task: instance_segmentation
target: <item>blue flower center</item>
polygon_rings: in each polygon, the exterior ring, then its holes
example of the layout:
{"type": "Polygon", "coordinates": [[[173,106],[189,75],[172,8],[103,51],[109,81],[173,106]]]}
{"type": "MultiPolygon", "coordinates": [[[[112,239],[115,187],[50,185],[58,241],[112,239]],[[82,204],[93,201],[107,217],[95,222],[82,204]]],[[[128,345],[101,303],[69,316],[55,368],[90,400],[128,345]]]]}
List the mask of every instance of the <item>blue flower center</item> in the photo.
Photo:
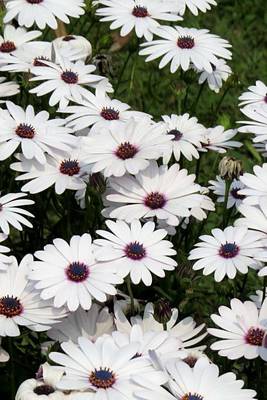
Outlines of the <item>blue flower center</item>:
{"type": "Polygon", "coordinates": [[[101,112],[100,114],[103,119],[110,121],[114,120],[118,120],[119,118],[119,111],[112,108],[104,107],[101,112]]]}
{"type": "Polygon", "coordinates": [[[223,245],[222,244],[219,251],[219,255],[226,259],[235,257],[239,252],[239,247],[234,243],[227,243],[223,245]]]}
{"type": "Polygon", "coordinates": [[[132,15],[138,18],[144,18],[148,16],[149,15],[148,11],[146,7],[140,6],[136,5],[138,6],[135,6],[132,12],[132,15]]]}
{"type": "Polygon", "coordinates": [[[171,139],[174,141],[178,141],[182,138],[183,134],[178,130],[177,129],[173,129],[167,132],[168,135],[172,135],[175,136],[171,139]]]}
{"type": "Polygon", "coordinates": [[[142,244],[139,244],[141,243],[135,241],[135,242],[128,244],[125,249],[125,253],[128,258],[135,260],[140,260],[145,257],[146,253],[146,251],[142,244]]]}
{"type": "Polygon", "coordinates": [[[126,160],[132,158],[136,155],[138,151],[137,147],[128,142],[124,142],[126,143],[119,144],[121,145],[117,148],[115,153],[117,157],[123,160],[126,160]]]}
{"type": "Polygon", "coordinates": [[[242,189],[238,188],[233,188],[230,193],[231,193],[231,194],[235,199],[239,199],[241,200],[245,198],[245,196],[240,194],[238,194],[238,191],[242,189]]]}
{"type": "Polygon", "coordinates": [[[70,160],[65,160],[61,162],[60,168],[60,172],[63,174],[71,176],[78,174],[80,172],[80,168],[79,164],[77,160],[72,160],[68,159],[70,160]]]}
{"type": "Polygon", "coordinates": [[[185,36],[183,37],[179,37],[177,41],[177,44],[179,48],[184,49],[192,49],[195,45],[195,43],[194,38],[193,38],[189,36],[185,36]]]}
{"type": "Polygon", "coordinates": [[[17,297],[10,296],[7,296],[0,298],[0,315],[3,315],[7,317],[7,318],[11,318],[17,316],[21,314],[23,310],[22,304],[20,302],[17,297]]]}
{"type": "Polygon", "coordinates": [[[61,74],[61,77],[64,82],[68,84],[76,84],[78,81],[78,74],[75,73],[75,72],[68,70],[70,71],[66,71],[61,74]]]}
{"type": "Polygon", "coordinates": [[[181,400],[204,400],[203,396],[196,394],[189,393],[185,395],[184,395],[181,400]]]}
{"type": "Polygon", "coordinates": [[[163,208],[166,203],[166,199],[165,198],[161,193],[157,192],[152,192],[145,198],[144,203],[145,205],[151,209],[154,210],[161,208],[163,208]]]}
{"type": "Polygon", "coordinates": [[[29,124],[22,123],[18,125],[15,131],[15,132],[19,137],[27,139],[32,139],[35,135],[35,130],[33,126],[29,124]]]}
{"type": "Polygon", "coordinates": [[[66,274],[69,280],[79,283],[82,282],[88,278],[89,274],[89,270],[88,266],[83,263],[79,262],[73,262],[68,266],[66,270],[66,274]]]}
{"type": "Polygon", "coordinates": [[[47,395],[51,394],[55,392],[55,390],[52,386],[48,385],[44,385],[46,384],[38,386],[34,389],[34,393],[38,395],[42,395],[49,396],[47,395]]]}
{"type": "Polygon", "coordinates": [[[107,389],[113,386],[116,380],[115,375],[109,368],[101,368],[97,370],[95,370],[90,374],[89,379],[90,383],[95,387],[100,389],[107,389]]]}

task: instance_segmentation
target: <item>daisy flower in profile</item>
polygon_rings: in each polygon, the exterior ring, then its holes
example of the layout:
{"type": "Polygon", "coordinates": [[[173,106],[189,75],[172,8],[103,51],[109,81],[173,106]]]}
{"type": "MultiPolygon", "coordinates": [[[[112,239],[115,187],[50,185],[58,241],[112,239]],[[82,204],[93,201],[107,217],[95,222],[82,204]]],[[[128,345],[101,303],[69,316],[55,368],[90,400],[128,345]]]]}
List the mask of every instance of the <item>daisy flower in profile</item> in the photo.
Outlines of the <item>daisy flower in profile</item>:
{"type": "MultiPolygon", "coordinates": [[[[202,324],[198,326],[192,317],[186,317],[178,322],[178,309],[174,308],[169,311],[171,316],[167,324],[167,330],[172,338],[173,337],[179,341],[179,346],[176,348],[185,349],[194,346],[200,342],[208,334],[205,332],[200,334],[206,324],[202,324]]],[[[115,314],[115,323],[118,331],[130,334],[132,326],[137,325],[141,326],[143,332],[148,332],[152,331],[156,332],[160,332],[164,331],[164,325],[155,319],[155,311],[153,303],[147,303],[144,310],[143,317],[139,315],[132,317],[129,322],[117,301],[114,306],[115,314]]],[[[201,347],[205,349],[205,346],[201,347]]]]}
{"type": "Polygon", "coordinates": [[[79,308],[62,321],[47,332],[48,337],[52,339],[61,343],[70,340],[75,343],[78,343],[78,337],[82,336],[87,338],[94,342],[97,338],[105,334],[110,334],[114,330],[114,326],[113,317],[108,311],[107,307],[103,308],[97,304],[93,304],[89,311],[79,308]]]}
{"type": "Polygon", "coordinates": [[[74,149],[71,153],[66,153],[63,155],[46,156],[47,163],[43,165],[34,160],[28,160],[21,154],[16,155],[18,162],[13,163],[10,165],[10,169],[23,173],[17,177],[16,180],[31,180],[20,189],[25,192],[29,192],[33,194],[41,192],[54,185],[57,194],[61,194],[66,190],[78,190],[85,189],[88,178],[89,170],[88,164],[84,160],[86,155],[80,147],[74,149]]]}
{"type": "MultiPolygon", "coordinates": [[[[227,204],[227,209],[231,208],[235,206],[237,208],[242,204],[245,197],[244,195],[240,194],[240,190],[244,188],[245,186],[240,180],[234,179],[231,183],[228,199],[227,204]]],[[[218,196],[216,200],[220,203],[224,203],[225,193],[225,188],[226,184],[224,178],[223,180],[220,176],[216,176],[216,180],[210,180],[209,182],[211,186],[209,186],[209,188],[214,194],[218,196]]]]}
{"type": "Polygon", "coordinates": [[[159,66],[160,69],[170,63],[170,69],[171,73],[175,73],[180,66],[185,71],[191,68],[192,65],[198,69],[207,71],[209,74],[213,71],[212,66],[217,62],[218,58],[231,59],[231,52],[227,49],[232,46],[225,40],[216,35],[209,33],[209,31],[205,29],[188,28],[177,26],[173,27],[169,26],[162,26],[157,29],[157,35],[160,39],[141,44],[143,48],[138,54],[147,56],[146,61],[152,61],[162,56],[159,66]]]}
{"type": "MultiPolygon", "coordinates": [[[[6,83],[6,78],[4,77],[0,77],[0,98],[3,98],[13,96],[19,93],[20,92],[20,88],[18,84],[17,83],[12,81],[7,81],[6,83]]],[[[0,103],[2,102],[1,100],[0,103]]]]}
{"type": "Polygon", "coordinates": [[[165,147],[170,141],[173,136],[164,134],[163,127],[159,124],[151,124],[150,119],[145,118],[138,120],[132,119],[121,125],[114,124],[110,126],[108,130],[103,129],[99,134],[85,138],[83,141],[88,158],[87,159],[92,169],[92,173],[102,172],[105,177],[115,176],[120,177],[127,173],[135,175],[140,171],[144,170],[149,166],[150,160],[156,160],[161,157],[165,147]]]}
{"type": "Polygon", "coordinates": [[[160,386],[160,383],[149,382],[149,380],[143,381],[141,376],[134,377],[134,381],[141,386],[135,393],[138,399],[147,400],[154,400],[152,399],[162,400],[229,400],[233,398],[243,400],[252,400],[256,395],[255,390],[243,389],[244,383],[242,380],[236,380],[236,375],[233,373],[226,373],[219,376],[219,369],[215,364],[211,364],[209,360],[201,358],[197,361],[193,368],[183,361],[170,361],[165,368],[169,379],[166,385],[166,389],[160,386]]]}
{"type": "Polygon", "coordinates": [[[144,113],[130,110],[130,106],[127,104],[115,99],[111,99],[107,94],[105,88],[100,82],[94,94],[88,91],[83,95],[83,98],[79,105],[69,106],[64,110],[64,113],[72,114],[67,119],[68,125],[76,130],[81,130],[88,127],[92,127],[90,134],[101,132],[102,128],[109,128],[116,120],[116,125],[120,122],[123,123],[133,117],[136,119],[146,117],[144,116],[151,117],[149,115],[144,113]]]}
{"type": "Polygon", "coordinates": [[[181,115],[177,115],[173,114],[169,116],[165,115],[162,118],[164,122],[160,122],[160,123],[167,135],[172,135],[172,139],[165,147],[163,155],[163,161],[166,165],[170,160],[173,153],[176,161],[179,161],[182,154],[187,160],[192,161],[193,157],[199,159],[199,154],[196,148],[200,147],[201,138],[205,131],[205,127],[203,125],[199,124],[197,118],[193,117],[191,119],[188,113],[181,115]]]}
{"type": "Polygon", "coordinates": [[[240,102],[239,107],[248,106],[255,109],[256,108],[261,108],[261,106],[267,107],[267,87],[262,81],[258,80],[257,80],[255,85],[254,86],[250,86],[248,87],[248,91],[243,93],[242,94],[239,98],[240,102]]]}
{"type": "Polygon", "coordinates": [[[67,152],[72,150],[75,146],[77,142],[77,138],[69,134],[73,131],[65,126],[65,121],[59,118],[50,120],[48,111],[42,111],[36,114],[33,107],[29,105],[24,112],[22,107],[18,106],[8,100],[6,103],[7,111],[5,110],[0,112],[0,124],[2,127],[0,135],[0,160],[4,160],[11,156],[17,149],[20,145],[24,157],[30,160],[35,159],[42,164],[46,163],[45,153],[52,155],[57,151],[67,152]]]}
{"type": "Polygon", "coordinates": [[[0,336],[0,363],[4,363],[8,361],[9,361],[10,357],[8,353],[1,347],[1,340],[2,340],[0,336]]]}
{"type": "Polygon", "coordinates": [[[215,151],[219,153],[226,153],[227,149],[238,148],[242,146],[241,142],[231,140],[236,134],[238,130],[232,129],[225,131],[223,126],[220,125],[213,128],[208,128],[202,137],[201,142],[202,147],[197,150],[199,151],[206,152],[209,150],[215,151]]]}
{"type": "Polygon", "coordinates": [[[104,8],[98,8],[95,15],[102,16],[101,21],[103,22],[112,21],[109,29],[114,29],[121,28],[120,33],[121,36],[125,36],[135,29],[136,36],[140,38],[144,37],[148,41],[153,39],[153,34],[160,25],[157,20],[172,21],[178,21],[182,20],[175,10],[176,7],[169,2],[165,3],[160,0],[153,0],[153,3],[149,0],[98,0],[94,1],[94,5],[104,5],[104,8]]]}
{"type": "Polygon", "coordinates": [[[262,107],[264,106],[253,108],[255,107],[247,106],[243,108],[242,107],[241,112],[247,117],[251,120],[242,121],[238,121],[239,124],[242,124],[242,126],[238,128],[238,131],[244,133],[252,133],[256,136],[252,139],[254,143],[261,143],[267,141],[267,107],[262,107]]]}
{"type": "Polygon", "coordinates": [[[180,222],[179,218],[188,217],[193,214],[191,210],[195,207],[203,207],[205,209],[213,210],[214,206],[212,202],[202,202],[206,197],[198,192],[201,190],[198,184],[194,183],[195,175],[189,175],[186,169],[180,170],[179,164],[174,164],[169,168],[162,166],[159,167],[155,161],[151,161],[149,167],[139,173],[134,177],[128,175],[118,178],[109,178],[108,182],[109,188],[105,196],[108,202],[108,206],[104,211],[105,215],[109,215],[109,217],[124,220],[129,223],[135,219],[156,217],[160,220],[164,220],[170,225],[177,226],[180,222]]]}
{"type": "Polygon", "coordinates": [[[244,204],[253,205],[257,205],[266,204],[267,200],[267,162],[261,166],[254,166],[253,169],[254,174],[246,173],[239,178],[242,183],[243,183],[245,187],[239,191],[239,194],[246,196],[243,201],[244,204]]]}
{"type": "Polygon", "coordinates": [[[235,227],[229,226],[223,231],[217,228],[211,231],[212,235],[204,235],[200,236],[201,242],[195,244],[196,248],[190,251],[189,260],[199,260],[194,263],[193,268],[195,270],[203,269],[203,274],[208,275],[214,273],[214,278],[216,282],[221,282],[226,275],[230,279],[234,279],[238,270],[242,274],[248,273],[248,267],[258,269],[261,265],[254,257],[264,246],[262,239],[263,239],[267,236],[262,233],[254,231],[250,231],[245,227],[235,227]]]}
{"type": "Polygon", "coordinates": [[[96,262],[90,235],[85,233],[81,236],[73,236],[69,244],[62,239],[54,239],[53,244],[44,246],[44,250],[35,252],[35,257],[40,261],[36,261],[31,265],[32,271],[29,275],[29,279],[37,282],[34,287],[41,291],[40,295],[43,300],[53,299],[54,307],[59,307],[66,305],[71,312],[76,311],[80,305],[84,309],[89,310],[92,305],[92,299],[102,302],[106,301],[108,295],[116,295],[115,285],[124,282],[116,273],[116,268],[109,265],[101,264],[96,262]]]}
{"type": "Polygon", "coordinates": [[[78,18],[85,13],[83,8],[85,5],[84,0],[70,0],[66,1],[58,0],[5,0],[6,12],[4,19],[4,23],[9,23],[15,18],[17,19],[20,26],[24,26],[28,28],[36,24],[40,29],[44,30],[47,24],[51,29],[56,29],[58,25],[57,18],[65,23],[70,23],[69,17],[78,18]]]}
{"type": "Polygon", "coordinates": [[[40,367],[36,378],[28,379],[22,382],[17,391],[16,395],[15,400],[39,400],[41,395],[43,400],[66,400],[71,398],[71,394],[64,393],[64,392],[57,389],[57,384],[63,376],[64,370],[62,367],[54,366],[49,365],[48,363],[43,363],[40,367]]]}
{"type": "Polygon", "coordinates": [[[30,42],[35,39],[41,35],[41,31],[27,31],[23,28],[19,28],[21,27],[16,28],[11,25],[5,25],[3,35],[0,35],[0,63],[2,63],[2,57],[7,54],[16,54],[16,50],[26,43],[30,42]]]}
{"type": "Polygon", "coordinates": [[[0,229],[5,233],[3,234],[9,235],[10,231],[10,225],[19,231],[23,231],[23,225],[27,226],[27,227],[31,228],[34,226],[23,216],[31,217],[35,217],[30,212],[20,207],[34,204],[34,200],[27,199],[24,197],[28,196],[24,193],[10,193],[0,197],[0,229]]]}
{"type": "Polygon", "coordinates": [[[0,336],[20,336],[20,331],[19,326],[25,326],[34,331],[40,332],[49,330],[52,325],[58,322],[67,315],[63,309],[56,309],[52,307],[51,302],[46,302],[41,299],[38,291],[34,290],[32,283],[28,279],[28,275],[30,271],[30,265],[33,261],[31,254],[24,257],[19,266],[15,257],[11,256],[12,261],[6,271],[1,271],[0,290],[0,336]]]}
{"type": "Polygon", "coordinates": [[[115,222],[110,220],[105,223],[112,233],[98,229],[97,233],[104,239],[96,239],[93,243],[99,247],[95,250],[96,260],[107,262],[107,264],[117,270],[117,274],[123,278],[130,274],[131,281],[135,284],[139,284],[142,280],[146,286],[152,285],[152,274],[161,277],[165,277],[165,270],[169,271],[174,270],[177,265],[176,261],[169,257],[177,254],[171,242],[163,239],[167,236],[167,232],[163,229],[155,230],[155,224],[152,222],[147,222],[142,226],[139,220],[134,220],[130,226],[123,221],[117,221],[115,222]]]}
{"type": "MultiPolygon", "coordinates": [[[[111,90],[107,78],[93,74],[96,68],[94,65],[87,65],[82,61],[71,62],[67,58],[61,57],[57,64],[49,61],[43,61],[43,63],[47,65],[45,68],[42,66],[35,66],[30,70],[34,76],[30,81],[45,81],[29,91],[34,94],[35,94],[39,97],[47,94],[52,93],[49,100],[49,105],[54,106],[59,103],[59,109],[65,109],[68,105],[70,100],[80,103],[85,95],[86,96],[88,86],[89,87],[95,87],[98,83],[102,81],[106,82],[106,90],[111,90]]],[[[59,59],[59,53],[57,52],[57,56],[59,59]]]]}
{"type": "MultiPolygon", "coordinates": [[[[137,387],[133,380],[134,376],[139,374],[149,381],[163,383],[165,380],[164,374],[159,371],[155,371],[148,360],[143,357],[135,357],[139,347],[138,343],[134,343],[121,347],[117,346],[113,338],[109,336],[98,338],[93,344],[89,339],[82,337],[78,338],[78,345],[68,342],[61,344],[62,349],[65,354],[54,352],[50,353],[50,359],[54,362],[64,366],[65,374],[57,385],[60,390],[78,390],[84,392],[85,396],[92,400],[96,399],[103,396],[108,400],[114,400],[120,398],[127,400],[133,399],[133,394],[137,387]]],[[[75,400],[80,398],[81,394],[77,393],[77,397],[74,392],[72,398],[75,400]]]]}
{"type": "MultiPolygon", "coordinates": [[[[9,253],[10,251],[11,250],[7,247],[2,245],[0,245],[0,271],[5,270],[8,268],[8,264],[10,264],[12,260],[11,257],[6,255],[5,253],[9,253]]],[[[0,233],[0,243],[7,239],[7,235],[0,233]]]]}
{"type": "Polygon", "coordinates": [[[218,351],[219,355],[228,358],[232,360],[244,357],[247,359],[253,359],[259,356],[265,361],[267,361],[267,345],[266,341],[267,325],[267,300],[264,301],[260,309],[258,310],[254,302],[250,301],[241,302],[240,300],[235,298],[231,300],[231,307],[221,306],[218,310],[220,315],[212,314],[211,319],[218,328],[209,328],[208,332],[212,335],[221,339],[211,345],[211,349],[218,351]]]}
{"type": "Polygon", "coordinates": [[[216,6],[217,2],[214,0],[168,0],[169,2],[174,4],[174,6],[176,6],[177,11],[180,15],[184,15],[185,12],[187,8],[188,8],[193,15],[197,16],[199,11],[203,12],[204,13],[207,11],[211,10],[212,5],[216,6]]]}
{"type": "Polygon", "coordinates": [[[90,42],[85,37],[76,35],[67,35],[65,36],[59,37],[53,40],[53,42],[52,42],[59,51],[64,54],[67,53],[72,53],[76,60],[82,60],[85,62],[87,58],[91,57],[92,53],[92,46],[90,42]]]}
{"type": "Polygon", "coordinates": [[[207,81],[209,88],[216,93],[220,93],[219,92],[223,85],[223,82],[227,81],[232,72],[231,68],[227,65],[225,60],[221,59],[218,59],[215,64],[212,65],[212,72],[210,73],[204,70],[197,70],[200,74],[198,84],[202,84],[206,81],[207,81]]]}

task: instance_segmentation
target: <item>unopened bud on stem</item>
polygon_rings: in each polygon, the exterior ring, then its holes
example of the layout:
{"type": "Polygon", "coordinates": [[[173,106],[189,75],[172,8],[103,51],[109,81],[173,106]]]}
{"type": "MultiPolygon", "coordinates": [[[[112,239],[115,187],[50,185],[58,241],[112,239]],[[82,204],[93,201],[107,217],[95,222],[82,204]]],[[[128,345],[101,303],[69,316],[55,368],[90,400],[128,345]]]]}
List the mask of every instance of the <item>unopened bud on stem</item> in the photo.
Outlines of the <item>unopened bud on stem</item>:
{"type": "Polygon", "coordinates": [[[227,156],[223,157],[219,164],[219,173],[222,178],[226,180],[229,180],[238,179],[240,175],[241,175],[243,170],[242,165],[242,161],[231,157],[227,156]]]}

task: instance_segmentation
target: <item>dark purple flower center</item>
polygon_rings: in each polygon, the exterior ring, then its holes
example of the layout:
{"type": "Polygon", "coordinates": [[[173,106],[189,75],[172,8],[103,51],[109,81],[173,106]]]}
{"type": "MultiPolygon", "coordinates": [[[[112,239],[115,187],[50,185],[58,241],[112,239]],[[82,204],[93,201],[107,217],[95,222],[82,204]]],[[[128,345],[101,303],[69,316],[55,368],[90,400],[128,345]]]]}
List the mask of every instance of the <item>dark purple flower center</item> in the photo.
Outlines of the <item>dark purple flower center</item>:
{"type": "Polygon", "coordinates": [[[111,121],[114,120],[118,120],[119,118],[119,111],[115,110],[116,109],[104,107],[101,112],[100,114],[103,119],[111,121]]]}
{"type": "Polygon", "coordinates": [[[194,367],[198,359],[197,358],[192,356],[189,356],[185,358],[182,360],[192,368],[194,367]]]}
{"type": "Polygon", "coordinates": [[[267,103],[267,92],[264,98],[264,102],[267,103]]]}
{"type": "Polygon", "coordinates": [[[84,281],[88,278],[89,274],[89,270],[88,266],[83,263],[79,262],[73,262],[68,266],[66,270],[66,274],[69,280],[79,283],[84,281]]]}
{"type": "Polygon", "coordinates": [[[70,71],[66,71],[61,74],[61,77],[64,82],[68,84],[76,84],[78,81],[78,74],[75,73],[75,72],[68,70],[70,71]]]}
{"type": "Polygon", "coordinates": [[[167,132],[168,135],[172,135],[174,136],[172,140],[174,141],[178,141],[182,138],[183,134],[178,130],[177,129],[173,129],[167,132]]]}
{"type": "Polygon", "coordinates": [[[47,63],[46,65],[43,61],[51,61],[47,58],[42,56],[38,57],[36,57],[33,62],[33,66],[42,67],[47,67],[47,63]]]}
{"type": "Polygon", "coordinates": [[[90,374],[89,379],[90,383],[97,388],[102,389],[107,389],[113,386],[116,380],[115,375],[109,368],[102,368],[102,367],[99,369],[94,371],[90,374]]]}
{"type": "Polygon", "coordinates": [[[185,36],[183,37],[179,37],[177,41],[177,44],[179,48],[184,49],[192,49],[195,45],[195,43],[194,38],[193,38],[189,36],[185,36]]]}
{"type": "Polygon", "coordinates": [[[11,318],[17,316],[21,314],[23,310],[22,304],[20,302],[17,298],[18,297],[9,296],[5,296],[0,299],[0,315],[3,315],[7,317],[7,318],[11,318]]]}
{"type": "Polygon", "coordinates": [[[16,46],[14,42],[10,41],[4,41],[0,46],[0,52],[5,53],[10,53],[16,50],[16,46]]]}
{"type": "Polygon", "coordinates": [[[68,159],[61,162],[60,168],[60,172],[63,174],[71,176],[78,174],[80,172],[80,168],[79,163],[77,160],[72,160],[68,159]]]}
{"type": "Polygon", "coordinates": [[[181,399],[182,400],[204,400],[203,396],[199,395],[195,393],[194,394],[192,393],[187,393],[189,394],[185,394],[181,399]]]}
{"type": "Polygon", "coordinates": [[[262,346],[264,337],[266,332],[263,329],[251,327],[248,331],[246,335],[245,339],[248,344],[258,346],[262,346]]]}
{"type": "Polygon", "coordinates": [[[142,6],[135,6],[132,12],[132,15],[138,18],[144,18],[148,16],[149,14],[147,8],[142,6]]]}
{"type": "Polygon", "coordinates": [[[32,139],[35,135],[35,130],[32,125],[27,124],[23,123],[22,123],[18,125],[15,131],[15,132],[19,137],[23,138],[32,139]]]}
{"type": "Polygon", "coordinates": [[[144,258],[146,254],[146,251],[144,247],[141,243],[135,241],[127,245],[125,249],[125,253],[127,257],[133,260],[140,260],[144,258]]]}
{"type": "Polygon", "coordinates": [[[221,246],[219,251],[219,255],[224,258],[228,259],[229,258],[234,258],[239,252],[239,247],[234,243],[226,243],[222,245],[221,246]]]}
{"type": "Polygon", "coordinates": [[[247,196],[239,194],[238,195],[238,191],[242,189],[238,188],[233,188],[230,193],[231,193],[232,197],[235,197],[233,198],[242,200],[247,196]]]}
{"type": "Polygon", "coordinates": [[[71,35],[68,35],[66,36],[61,40],[68,42],[69,41],[75,40],[75,37],[71,35]]]}
{"type": "Polygon", "coordinates": [[[157,192],[151,192],[145,199],[144,204],[151,209],[154,210],[161,208],[163,208],[166,203],[166,199],[165,198],[161,193],[157,192]]]}
{"type": "Polygon", "coordinates": [[[47,395],[51,394],[55,392],[55,390],[52,386],[44,384],[44,385],[37,386],[34,390],[34,393],[38,395],[44,395],[49,396],[47,395]]]}
{"type": "Polygon", "coordinates": [[[138,151],[137,147],[133,145],[128,142],[124,142],[126,143],[122,143],[117,149],[115,153],[116,156],[121,159],[124,160],[131,158],[132,158],[136,155],[138,151]]]}

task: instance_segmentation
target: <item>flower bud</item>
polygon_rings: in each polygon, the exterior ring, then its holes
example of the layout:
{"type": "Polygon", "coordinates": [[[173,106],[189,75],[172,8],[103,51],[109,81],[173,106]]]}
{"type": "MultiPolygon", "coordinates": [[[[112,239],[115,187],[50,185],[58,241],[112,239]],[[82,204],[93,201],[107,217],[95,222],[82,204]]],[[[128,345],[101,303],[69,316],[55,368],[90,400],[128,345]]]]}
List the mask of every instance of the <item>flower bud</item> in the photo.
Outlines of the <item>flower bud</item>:
{"type": "Polygon", "coordinates": [[[154,305],[154,317],[156,321],[162,324],[167,324],[171,318],[172,314],[172,310],[169,302],[163,299],[159,299],[154,305]]]}
{"type": "Polygon", "coordinates": [[[231,157],[226,156],[224,157],[223,157],[219,164],[219,173],[222,178],[226,180],[228,179],[229,180],[238,179],[240,175],[242,175],[243,168],[242,167],[242,161],[231,157]]]}
{"type": "Polygon", "coordinates": [[[86,59],[91,57],[92,53],[92,47],[90,42],[85,38],[81,36],[73,35],[67,35],[59,37],[52,42],[64,57],[65,56],[72,61],[81,60],[86,61],[86,59]]]}

